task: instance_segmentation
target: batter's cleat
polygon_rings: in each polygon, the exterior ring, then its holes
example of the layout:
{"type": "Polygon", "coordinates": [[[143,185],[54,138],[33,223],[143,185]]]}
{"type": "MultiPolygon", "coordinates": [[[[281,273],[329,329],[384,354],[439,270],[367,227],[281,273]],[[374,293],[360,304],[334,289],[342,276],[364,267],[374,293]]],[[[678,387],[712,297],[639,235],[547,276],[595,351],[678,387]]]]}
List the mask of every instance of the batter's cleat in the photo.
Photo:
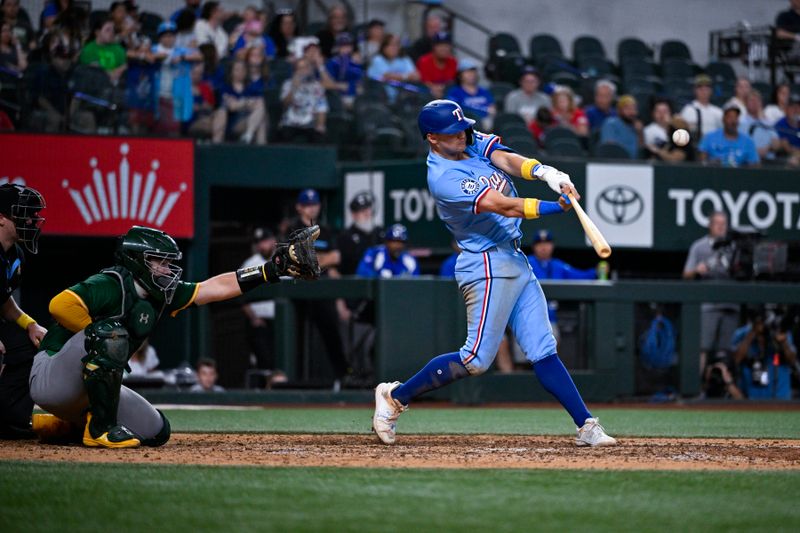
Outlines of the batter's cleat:
{"type": "Polygon", "coordinates": [[[391,397],[391,392],[401,384],[398,381],[390,383],[381,383],[375,389],[375,400],[376,404],[373,419],[373,430],[384,444],[394,444],[396,436],[396,422],[400,414],[409,408],[403,405],[398,401],[391,397]]]}
{"type": "Polygon", "coordinates": [[[95,437],[90,429],[91,417],[88,413],[82,441],[84,445],[90,447],[117,448],[133,448],[141,446],[141,441],[134,433],[124,426],[118,425],[95,437]]]}
{"type": "Polygon", "coordinates": [[[583,426],[577,429],[577,435],[575,442],[577,446],[616,446],[617,440],[609,436],[605,433],[604,429],[599,423],[599,418],[587,418],[583,426]]]}
{"type": "Polygon", "coordinates": [[[43,414],[34,414],[32,417],[32,428],[42,443],[71,443],[75,442],[80,443],[82,438],[82,428],[81,424],[67,421],[48,413],[43,414]]]}

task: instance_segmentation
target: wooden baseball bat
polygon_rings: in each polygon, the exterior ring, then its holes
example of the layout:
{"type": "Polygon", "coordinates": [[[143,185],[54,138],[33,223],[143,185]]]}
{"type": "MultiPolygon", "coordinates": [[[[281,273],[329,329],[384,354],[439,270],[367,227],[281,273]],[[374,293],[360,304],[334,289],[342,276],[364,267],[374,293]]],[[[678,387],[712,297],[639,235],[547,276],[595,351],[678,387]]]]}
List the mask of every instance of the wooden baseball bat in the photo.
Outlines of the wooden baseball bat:
{"type": "Polygon", "coordinates": [[[568,194],[569,199],[587,236],[599,257],[605,259],[611,255],[611,249],[608,243],[602,234],[577,201],[572,194],[568,194]]]}

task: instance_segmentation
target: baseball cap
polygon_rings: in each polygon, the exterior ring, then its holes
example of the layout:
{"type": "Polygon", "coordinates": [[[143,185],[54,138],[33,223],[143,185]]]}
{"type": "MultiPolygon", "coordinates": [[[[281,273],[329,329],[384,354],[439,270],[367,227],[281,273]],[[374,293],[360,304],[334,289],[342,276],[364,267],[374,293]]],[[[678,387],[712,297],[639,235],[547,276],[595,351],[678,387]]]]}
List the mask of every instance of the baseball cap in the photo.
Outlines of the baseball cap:
{"type": "Polygon", "coordinates": [[[275,237],[273,231],[266,227],[256,227],[253,233],[253,242],[257,243],[261,241],[271,239],[275,237]]]}
{"type": "Polygon", "coordinates": [[[541,78],[541,75],[539,71],[534,66],[530,65],[525,65],[527,66],[524,66],[521,72],[520,77],[524,76],[528,74],[532,74],[540,78],[541,78]]]}
{"type": "Polygon", "coordinates": [[[727,113],[729,111],[734,111],[738,114],[741,115],[741,110],[739,106],[732,102],[727,104],[726,104],[723,109],[723,113],[727,113]]]}
{"type": "Polygon", "coordinates": [[[539,229],[534,235],[532,243],[534,245],[541,242],[552,242],[553,240],[552,234],[549,230],[545,229],[539,229]]]}
{"type": "Polygon", "coordinates": [[[337,35],[335,41],[335,46],[352,45],[354,42],[353,37],[347,32],[342,32],[337,35]]]}
{"type": "Polygon", "coordinates": [[[297,203],[301,205],[311,205],[320,204],[321,202],[319,193],[315,189],[309,188],[300,192],[297,199],[297,203]]]}
{"type": "Polygon", "coordinates": [[[397,241],[406,242],[408,239],[408,234],[407,229],[404,225],[400,224],[393,224],[387,231],[385,235],[385,240],[390,241],[397,241]]]}
{"type": "Polygon", "coordinates": [[[704,74],[700,74],[695,77],[694,82],[694,87],[705,86],[712,86],[713,84],[712,79],[708,75],[704,74]]]}
{"type": "Polygon", "coordinates": [[[361,191],[353,197],[349,204],[349,207],[351,211],[355,212],[363,210],[372,206],[374,202],[374,197],[372,193],[368,191],[361,191]]]}
{"type": "Polygon", "coordinates": [[[160,36],[165,33],[176,33],[176,26],[173,22],[169,21],[165,21],[160,23],[157,29],[157,36],[161,37],[160,36]]]}
{"type": "Polygon", "coordinates": [[[451,37],[449,33],[444,31],[440,31],[432,36],[432,44],[445,43],[451,43],[452,41],[451,37]]]}
{"type": "Polygon", "coordinates": [[[468,70],[476,70],[479,68],[477,63],[469,58],[466,58],[459,61],[457,70],[459,73],[468,70]]]}
{"type": "Polygon", "coordinates": [[[630,104],[637,105],[635,97],[629,94],[624,95],[620,96],[617,102],[617,109],[619,110],[626,105],[630,104]]]}

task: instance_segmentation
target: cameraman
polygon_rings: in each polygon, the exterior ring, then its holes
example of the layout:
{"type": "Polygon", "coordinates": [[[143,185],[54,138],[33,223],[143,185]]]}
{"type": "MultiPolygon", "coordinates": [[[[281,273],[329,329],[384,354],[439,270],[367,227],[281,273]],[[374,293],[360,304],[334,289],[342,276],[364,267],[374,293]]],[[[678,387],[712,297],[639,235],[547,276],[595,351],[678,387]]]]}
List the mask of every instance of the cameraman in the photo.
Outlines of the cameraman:
{"type": "MultiPolygon", "coordinates": [[[[716,211],[709,216],[708,234],[695,241],[691,247],[684,267],[683,278],[689,280],[697,279],[706,280],[726,280],[731,279],[730,271],[732,251],[729,246],[719,246],[724,242],[728,229],[728,218],[726,212],[716,211]]],[[[700,370],[705,373],[706,364],[711,364],[718,361],[708,361],[708,354],[719,353],[727,348],[739,321],[739,306],[735,304],[717,303],[704,303],[701,307],[701,337],[700,370]]]]}
{"type": "Polygon", "coordinates": [[[750,310],[748,324],[737,329],[733,336],[734,361],[741,367],[742,387],[748,398],[790,400],[792,396],[791,385],[791,367],[796,363],[797,354],[792,335],[788,330],[789,321],[776,314],[766,314],[763,309],[750,310]]]}

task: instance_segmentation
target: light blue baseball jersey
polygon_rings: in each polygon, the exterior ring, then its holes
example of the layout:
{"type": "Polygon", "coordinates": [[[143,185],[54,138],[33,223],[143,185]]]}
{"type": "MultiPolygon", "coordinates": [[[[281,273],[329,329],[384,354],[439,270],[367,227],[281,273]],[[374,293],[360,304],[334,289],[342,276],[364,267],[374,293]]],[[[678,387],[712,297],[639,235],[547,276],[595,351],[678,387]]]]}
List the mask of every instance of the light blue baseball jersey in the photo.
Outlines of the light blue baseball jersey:
{"type": "Polygon", "coordinates": [[[493,165],[490,159],[492,152],[497,149],[510,150],[500,143],[500,139],[497,135],[475,132],[473,143],[467,147],[465,152],[471,158],[454,161],[444,158],[430,151],[427,159],[428,171],[428,186],[435,200],[439,215],[453,235],[462,250],[479,253],[499,244],[510,242],[521,237],[522,233],[520,229],[521,219],[505,217],[494,213],[479,213],[477,209],[478,203],[490,189],[494,189],[509,197],[518,197],[517,191],[508,175],[493,165]]]}
{"type": "Polygon", "coordinates": [[[547,302],[527,260],[515,241],[521,237],[521,219],[480,211],[479,202],[492,188],[509,197],[518,197],[517,191],[508,175],[493,165],[490,158],[495,149],[507,149],[496,135],[475,132],[473,143],[464,150],[469,158],[456,161],[447,160],[431,152],[428,157],[428,183],[440,216],[462,249],[455,264],[455,277],[464,297],[467,313],[467,338],[460,350],[461,360],[469,372],[475,374],[485,371],[491,365],[508,324],[513,332],[528,360],[534,363],[556,352],[556,344],[547,314],[547,302]]]}

